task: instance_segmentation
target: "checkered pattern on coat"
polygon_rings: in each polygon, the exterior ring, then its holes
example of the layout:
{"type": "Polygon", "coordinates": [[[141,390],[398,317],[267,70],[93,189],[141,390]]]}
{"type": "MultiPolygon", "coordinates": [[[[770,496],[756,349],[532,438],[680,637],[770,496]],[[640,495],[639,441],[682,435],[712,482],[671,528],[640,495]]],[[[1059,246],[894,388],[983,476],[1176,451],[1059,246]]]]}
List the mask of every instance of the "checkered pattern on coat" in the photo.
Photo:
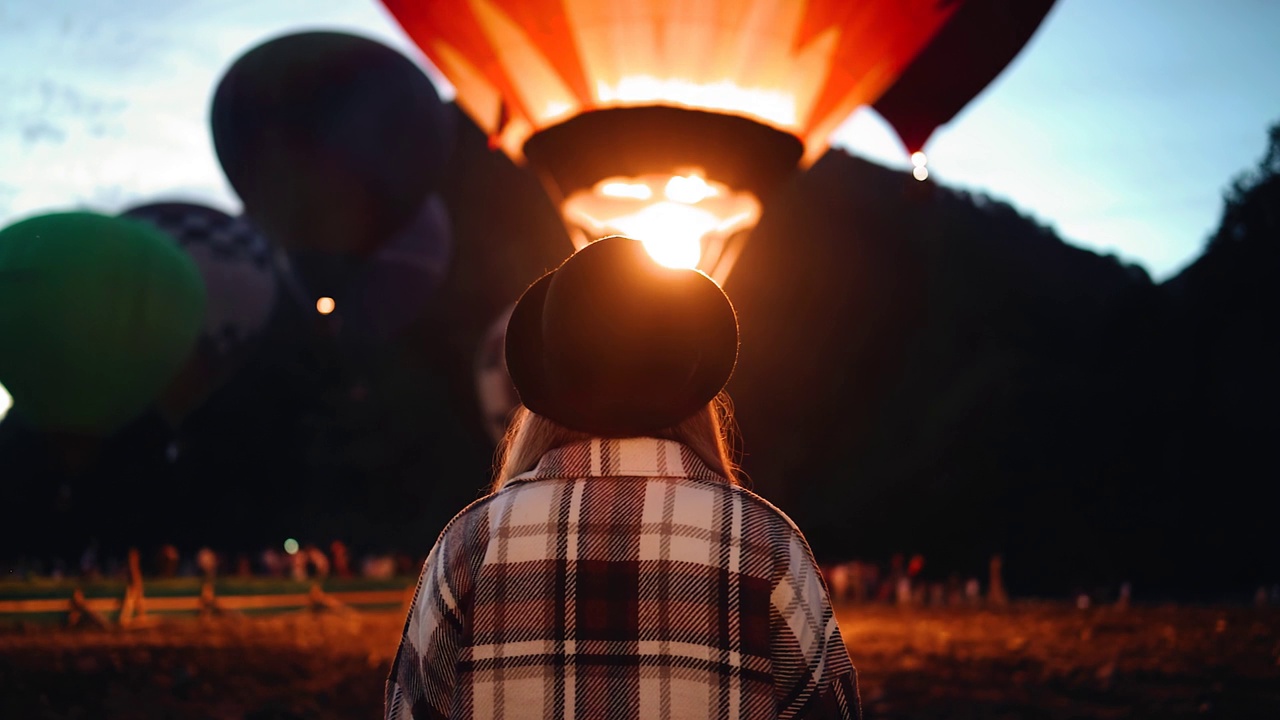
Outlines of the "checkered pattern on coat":
{"type": "Polygon", "coordinates": [[[549,452],[533,470],[465,509],[448,524],[426,561],[387,686],[385,712],[388,719],[462,718],[522,719],[527,718],[859,718],[856,680],[818,569],[802,534],[780,510],[708,469],[686,446],[670,441],[636,438],[586,441],[549,452]]]}

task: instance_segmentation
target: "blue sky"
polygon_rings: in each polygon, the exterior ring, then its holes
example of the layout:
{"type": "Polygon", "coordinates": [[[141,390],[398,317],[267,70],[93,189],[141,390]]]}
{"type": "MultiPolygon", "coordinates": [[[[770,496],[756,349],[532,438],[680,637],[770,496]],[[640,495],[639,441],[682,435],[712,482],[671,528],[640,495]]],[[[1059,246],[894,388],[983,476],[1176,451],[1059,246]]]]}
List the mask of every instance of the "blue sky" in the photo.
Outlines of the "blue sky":
{"type": "MultiPolygon", "coordinates": [[[[1193,260],[1219,219],[1222,193],[1234,176],[1255,164],[1265,149],[1266,127],[1280,118],[1280,2],[1258,0],[1059,0],[1036,36],[1006,72],[927,145],[932,173],[941,183],[988,193],[1054,227],[1067,241],[1140,264],[1160,281],[1193,260]]],[[[0,191],[0,226],[45,210],[87,207],[110,212],[157,195],[184,195],[232,210],[239,206],[220,174],[205,124],[209,98],[223,70],[243,51],[271,36],[305,28],[343,28],[380,39],[420,60],[421,56],[374,0],[0,0],[0,191]]],[[[889,165],[910,167],[904,153],[874,112],[861,110],[835,135],[835,144],[889,165]]]]}

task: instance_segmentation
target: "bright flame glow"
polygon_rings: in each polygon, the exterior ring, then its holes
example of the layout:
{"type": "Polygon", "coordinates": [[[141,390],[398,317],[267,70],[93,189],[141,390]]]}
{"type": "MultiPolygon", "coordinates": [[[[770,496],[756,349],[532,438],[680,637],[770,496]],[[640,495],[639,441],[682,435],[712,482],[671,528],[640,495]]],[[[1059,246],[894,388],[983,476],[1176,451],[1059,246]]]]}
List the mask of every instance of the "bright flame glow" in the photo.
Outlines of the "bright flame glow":
{"type": "Polygon", "coordinates": [[[927,164],[927,157],[925,153],[921,151],[912,152],[911,159],[912,165],[918,168],[923,167],[927,164]]]}
{"type": "Polygon", "coordinates": [[[321,297],[316,302],[316,309],[319,314],[324,315],[331,314],[336,308],[336,303],[332,297],[321,297]]]}
{"type": "Polygon", "coordinates": [[[719,225],[718,219],[710,212],[682,204],[663,201],[644,208],[630,215],[616,218],[611,222],[622,234],[641,240],[651,257],[660,264],[674,268],[696,268],[701,257],[701,238],[719,225]]]}
{"type": "Polygon", "coordinates": [[[649,200],[652,196],[652,192],[648,184],[617,181],[608,181],[601,184],[599,191],[603,196],[618,198],[628,198],[638,200],[649,200]]]}
{"type": "Polygon", "coordinates": [[[691,205],[696,204],[708,198],[718,195],[718,190],[699,176],[695,175],[687,176],[674,176],[667,183],[664,189],[665,196],[670,200],[691,205]]]}
{"type": "Polygon", "coordinates": [[[287,538],[284,542],[283,546],[286,553],[290,555],[293,555],[297,553],[299,549],[299,544],[297,540],[292,538],[287,538]]]}
{"type": "Polygon", "coordinates": [[[929,172],[927,168],[923,166],[918,166],[913,169],[912,173],[916,180],[923,181],[929,177],[929,172]]]}
{"type": "Polygon", "coordinates": [[[562,207],[567,224],[582,234],[574,236],[575,246],[580,249],[594,239],[613,234],[620,234],[641,240],[655,261],[669,267],[700,269],[722,283],[737,257],[738,245],[730,239],[753,226],[760,216],[760,203],[752,194],[733,190],[725,185],[704,179],[701,168],[680,169],[677,174],[655,174],[638,177],[613,177],[597,183],[591,190],[578,191],[567,198],[562,207]]]}
{"type": "Polygon", "coordinates": [[[756,117],[766,122],[786,128],[794,127],[797,123],[796,97],[792,93],[775,90],[742,87],[730,81],[700,83],[678,78],[658,78],[642,75],[630,75],[622,78],[614,85],[601,81],[596,84],[596,94],[601,105],[677,104],[695,108],[728,111],[756,117]]]}
{"type": "Polygon", "coordinates": [[[13,404],[12,398],[3,385],[0,385],[0,419],[2,421],[13,404]]]}

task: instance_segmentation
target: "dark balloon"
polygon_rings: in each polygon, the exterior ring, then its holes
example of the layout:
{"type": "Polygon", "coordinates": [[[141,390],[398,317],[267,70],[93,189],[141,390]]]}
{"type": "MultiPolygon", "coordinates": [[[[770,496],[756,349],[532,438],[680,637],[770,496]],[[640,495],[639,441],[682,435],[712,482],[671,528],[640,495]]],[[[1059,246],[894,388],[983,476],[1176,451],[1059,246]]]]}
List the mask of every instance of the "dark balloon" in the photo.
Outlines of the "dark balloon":
{"type": "Polygon", "coordinates": [[[354,258],[367,257],[413,217],[438,182],[452,142],[453,117],[422,70],[399,52],[369,39],[336,32],[310,32],[285,36],[265,42],[240,57],[223,76],[213,98],[210,123],[215,149],[225,174],[243,202],[246,214],[276,243],[289,250],[304,250],[354,258]]]}
{"type": "Polygon", "coordinates": [[[319,312],[323,297],[332,300],[334,305],[326,310],[334,315],[329,325],[346,337],[358,340],[386,340],[398,333],[419,317],[445,278],[453,252],[453,232],[447,209],[439,196],[434,194],[427,198],[409,224],[396,233],[370,257],[360,262],[347,258],[306,251],[290,253],[291,283],[298,303],[312,312],[319,312]]]}
{"type": "Polygon", "coordinates": [[[197,341],[205,309],[205,289],[196,264],[165,235],[143,222],[82,212],[41,215],[0,229],[0,379],[14,397],[13,412],[37,429],[94,435],[108,434],[141,414],[179,370],[197,341]]]}
{"type": "Polygon", "coordinates": [[[952,119],[965,105],[985,89],[1022,49],[1039,26],[1053,4],[1053,0],[966,0],[932,40],[872,107],[892,126],[909,152],[920,151],[935,130],[952,119]]]}

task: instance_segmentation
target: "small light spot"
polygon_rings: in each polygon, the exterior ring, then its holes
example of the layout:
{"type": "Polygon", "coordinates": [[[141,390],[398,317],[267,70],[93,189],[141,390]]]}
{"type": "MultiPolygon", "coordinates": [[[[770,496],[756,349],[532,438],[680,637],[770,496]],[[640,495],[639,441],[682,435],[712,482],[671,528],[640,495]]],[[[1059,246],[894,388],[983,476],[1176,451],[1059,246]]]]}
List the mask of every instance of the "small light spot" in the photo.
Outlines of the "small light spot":
{"type": "Polygon", "coordinates": [[[319,314],[324,315],[330,315],[336,308],[336,303],[332,297],[321,297],[316,302],[316,309],[319,314]]]}
{"type": "Polygon", "coordinates": [[[913,166],[918,168],[923,167],[927,164],[927,157],[924,152],[920,151],[912,152],[911,159],[913,166]]]}
{"type": "Polygon", "coordinates": [[[921,166],[913,168],[912,174],[918,181],[923,181],[927,179],[929,175],[928,169],[924,167],[921,166]]]}
{"type": "Polygon", "coordinates": [[[287,538],[284,542],[283,546],[286,553],[290,555],[293,555],[297,553],[299,549],[299,544],[297,540],[292,538],[287,538]]]}

